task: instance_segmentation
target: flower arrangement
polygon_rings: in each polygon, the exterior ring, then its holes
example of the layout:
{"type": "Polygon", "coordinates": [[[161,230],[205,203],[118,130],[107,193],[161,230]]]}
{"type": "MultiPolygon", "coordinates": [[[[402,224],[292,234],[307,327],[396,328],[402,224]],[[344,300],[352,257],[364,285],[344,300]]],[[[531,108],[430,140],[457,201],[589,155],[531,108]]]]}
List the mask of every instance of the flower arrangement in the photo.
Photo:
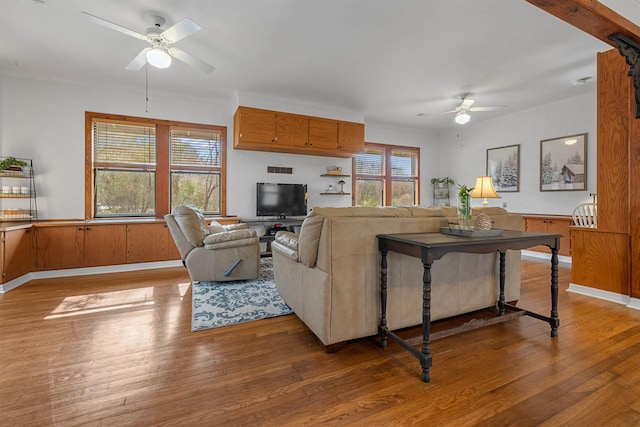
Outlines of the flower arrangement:
{"type": "Polygon", "coordinates": [[[460,228],[471,229],[471,193],[474,187],[470,188],[465,185],[458,185],[458,222],[460,228]]]}

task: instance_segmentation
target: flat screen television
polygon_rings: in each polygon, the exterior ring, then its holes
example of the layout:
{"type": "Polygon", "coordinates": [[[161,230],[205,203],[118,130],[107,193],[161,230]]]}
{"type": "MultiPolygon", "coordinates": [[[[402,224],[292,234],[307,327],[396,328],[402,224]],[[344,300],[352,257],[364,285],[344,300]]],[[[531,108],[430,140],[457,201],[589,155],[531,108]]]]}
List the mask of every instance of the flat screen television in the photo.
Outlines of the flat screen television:
{"type": "Polygon", "coordinates": [[[290,216],[305,216],[307,213],[307,184],[271,183],[257,183],[257,199],[256,208],[257,216],[276,216],[281,219],[290,216]]]}

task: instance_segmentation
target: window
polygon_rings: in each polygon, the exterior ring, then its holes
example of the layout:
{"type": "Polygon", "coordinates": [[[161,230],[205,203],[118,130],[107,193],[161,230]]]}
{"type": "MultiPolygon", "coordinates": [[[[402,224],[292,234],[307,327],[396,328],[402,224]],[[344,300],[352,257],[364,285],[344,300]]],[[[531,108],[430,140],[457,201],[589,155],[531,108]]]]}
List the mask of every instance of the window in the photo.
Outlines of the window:
{"type": "Polygon", "coordinates": [[[419,205],[419,148],[366,143],[364,154],[356,155],[353,159],[355,206],[390,206],[419,205]]]}
{"type": "Polygon", "coordinates": [[[85,218],[124,216],[147,216],[161,218],[175,206],[186,204],[196,206],[207,214],[225,215],[224,171],[226,128],[221,126],[203,125],[124,116],[113,116],[96,113],[86,113],[87,138],[86,145],[87,157],[85,195],[85,218]]]}

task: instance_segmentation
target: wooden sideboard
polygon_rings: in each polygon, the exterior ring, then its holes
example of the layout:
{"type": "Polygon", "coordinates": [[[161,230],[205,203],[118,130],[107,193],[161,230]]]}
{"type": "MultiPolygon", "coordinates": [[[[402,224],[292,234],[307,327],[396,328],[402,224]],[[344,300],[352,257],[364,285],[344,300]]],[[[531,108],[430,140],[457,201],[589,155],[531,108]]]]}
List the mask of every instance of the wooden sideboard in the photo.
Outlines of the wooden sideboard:
{"type": "MultiPolygon", "coordinates": [[[[522,214],[522,230],[532,232],[540,232],[558,234],[562,234],[560,249],[558,254],[564,256],[572,256],[571,248],[572,244],[571,241],[570,228],[573,224],[572,216],[563,215],[549,215],[527,214],[522,214]]],[[[545,246],[537,246],[527,249],[533,251],[551,253],[550,249],[545,246]]]]}

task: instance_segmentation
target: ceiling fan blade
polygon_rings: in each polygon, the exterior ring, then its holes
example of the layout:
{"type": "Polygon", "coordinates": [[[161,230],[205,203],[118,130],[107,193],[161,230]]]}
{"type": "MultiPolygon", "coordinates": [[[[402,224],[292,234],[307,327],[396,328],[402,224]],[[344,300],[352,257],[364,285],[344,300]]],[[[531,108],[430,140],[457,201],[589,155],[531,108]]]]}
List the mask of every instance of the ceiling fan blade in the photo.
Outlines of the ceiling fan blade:
{"type": "Polygon", "coordinates": [[[152,49],[151,47],[147,47],[142,50],[125,68],[125,69],[133,71],[137,71],[141,69],[147,62],[146,55],[146,53],[152,49]]]}
{"type": "Polygon", "coordinates": [[[147,40],[147,37],[144,35],[111,22],[93,15],[86,12],[82,12],[87,18],[95,23],[120,32],[130,36],[136,38],[143,40],[147,40]]]}
{"type": "Polygon", "coordinates": [[[506,105],[499,105],[501,106],[497,106],[477,107],[473,107],[468,110],[476,112],[483,111],[495,111],[503,109],[507,107],[506,105]]]}
{"type": "Polygon", "coordinates": [[[189,18],[185,18],[163,32],[161,35],[164,39],[171,43],[174,43],[200,30],[201,28],[198,24],[189,18]]]}
{"type": "Polygon", "coordinates": [[[462,104],[460,105],[459,109],[464,110],[469,110],[475,101],[476,100],[470,99],[466,99],[466,98],[462,100],[462,104]]]}
{"type": "Polygon", "coordinates": [[[457,112],[457,110],[451,110],[449,111],[442,112],[436,113],[418,113],[417,116],[424,117],[440,115],[444,114],[453,113],[457,112]]]}
{"type": "Polygon", "coordinates": [[[207,63],[185,52],[180,49],[175,47],[168,48],[168,54],[187,64],[195,67],[206,73],[211,73],[215,68],[207,63]]]}

